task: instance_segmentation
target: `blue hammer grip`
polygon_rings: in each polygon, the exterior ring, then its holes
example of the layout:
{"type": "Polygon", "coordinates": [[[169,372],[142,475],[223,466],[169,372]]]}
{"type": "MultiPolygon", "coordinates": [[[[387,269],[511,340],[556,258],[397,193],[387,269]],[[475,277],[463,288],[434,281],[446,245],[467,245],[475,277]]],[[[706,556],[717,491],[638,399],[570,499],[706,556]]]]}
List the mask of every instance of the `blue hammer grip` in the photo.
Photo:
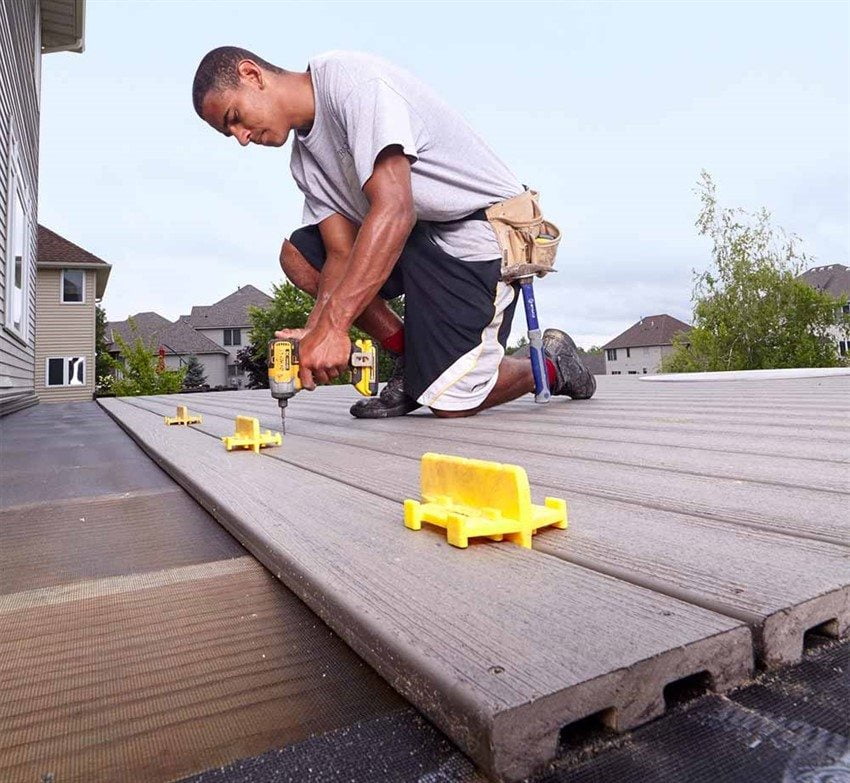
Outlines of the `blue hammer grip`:
{"type": "Polygon", "coordinates": [[[537,316],[532,280],[530,277],[520,281],[520,287],[522,292],[528,329],[528,338],[530,346],[530,355],[532,370],[535,386],[535,403],[547,403],[551,396],[548,384],[548,380],[543,353],[542,336],[537,316]]]}

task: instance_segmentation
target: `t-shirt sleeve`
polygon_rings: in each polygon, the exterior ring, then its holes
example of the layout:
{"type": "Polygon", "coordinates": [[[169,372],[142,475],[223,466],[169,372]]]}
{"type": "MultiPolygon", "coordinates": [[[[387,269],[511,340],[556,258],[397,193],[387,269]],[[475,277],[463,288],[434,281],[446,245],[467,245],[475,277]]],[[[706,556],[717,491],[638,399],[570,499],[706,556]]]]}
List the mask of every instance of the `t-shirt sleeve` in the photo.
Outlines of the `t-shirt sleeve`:
{"type": "Polygon", "coordinates": [[[302,222],[306,225],[316,225],[328,217],[336,213],[334,209],[312,194],[305,192],[304,194],[305,198],[302,215],[302,222]]]}
{"type": "Polygon", "coordinates": [[[352,156],[361,189],[372,175],[375,161],[379,153],[388,146],[399,145],[412,164],[418,159],[418,155],[425,143],[425,128],[418,114],[402,96],[383,80],[378,78],[369,81],[357,87],[347,98],[342,111],[342,122],[352,156]]]}

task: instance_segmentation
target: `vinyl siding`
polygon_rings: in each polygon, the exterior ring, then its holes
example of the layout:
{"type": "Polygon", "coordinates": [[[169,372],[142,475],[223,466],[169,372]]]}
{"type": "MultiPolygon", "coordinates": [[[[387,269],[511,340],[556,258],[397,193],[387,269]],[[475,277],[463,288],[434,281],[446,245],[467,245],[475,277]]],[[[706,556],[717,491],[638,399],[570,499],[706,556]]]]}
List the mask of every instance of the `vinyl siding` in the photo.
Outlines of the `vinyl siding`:
{"type": "Polygon", "coordinates": [[[89,400],[93,398],[95,382],[95,299],[96,273],[92,270],[85,270],[85,303],[66,304],[61,302],[61,269],[42,269],[38,271],[37,309],[38,332],[37,337],[35,369],[35,387],[38,398],[43,402],[59,402],[89,400]],[[47,357],[85,356],[85,386],[57,386],[47,387],[45,373],[47,357]]]}
{"type": "Polygon", "coordinates": [[[636,374],[659,374],[662,359],[671,353],[673,349],[671,345],[659,346],[633,347],[629,349],[632,356],[627,356],[627,348],[617,348],[617,360],[608,360],[606,351],[605,369],[607,375],[616,374],[627,375],[631,373],[636,374]]]}
{"type": "MultiPolygon", "coordinates": [[[[226,357],[222,354],[196,354],[198,360],[203,367],[206,378],[206,384],[211,387],[227,385],[226,364],[226,357]]],[[[165,359],[167,369],[178,369],[186,364],[190,354],[184,354],[179,356],[173,355],[167,355],[165,359]]]]}
{"type": "Polygon", "coordinates": [[[34,394],[36,267],[36,240],[38,141],[39,115],[36,58],[41,56],[37,49],[36,38],[38,19],[38,0],[3,1],[0,5],[0,414],[37,401],[34,394]],[[26,295],[26,320],[24,341],[4,328],[7,303],[10,298],[6,296],[6,262],[10,200],[9,188],[13,163],[12,146],[17,150],[17,161],[25,194],[25,219],[28,224],[26,295]]]}
{"type": "MultiPolygon", "coordinates": [[[[237,353],[250,344],[249,336],[252,327],[248,325],[240,327],[227,327],[229,328],[241,328],[241,338],[242,344],[237,346],[224,345],[224,328],[196,328],[196,330],[228,352],[228,356],[226,360],[227,365],[237,365],[237,353]]],[[[240,371],[235,378],[236,384],[240,389],[247,385],[248,375],[240,371]]],[[[230,385],[225,365],[222,379],[214,382],[208,378],[209,386],[222,385],[230,385]]]]}

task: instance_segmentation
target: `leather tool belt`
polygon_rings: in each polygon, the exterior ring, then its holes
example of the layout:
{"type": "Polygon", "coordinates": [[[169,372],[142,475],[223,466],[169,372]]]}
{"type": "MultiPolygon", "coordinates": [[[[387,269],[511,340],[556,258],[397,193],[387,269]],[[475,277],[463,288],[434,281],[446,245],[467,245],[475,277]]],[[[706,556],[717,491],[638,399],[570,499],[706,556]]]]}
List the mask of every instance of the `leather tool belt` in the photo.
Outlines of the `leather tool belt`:
{"type": "Polygon", "coordinates": [[[501,252],[501,276],[503,281],[511,282],[524,277],[536,276],[542,277],[553,270],[557,248],[562,235],[556,225],[544,219],[539,204],[538,192],[526,190],[519,195],[493,205],[485,210],[486,218],[494,230],[501,252]]]}

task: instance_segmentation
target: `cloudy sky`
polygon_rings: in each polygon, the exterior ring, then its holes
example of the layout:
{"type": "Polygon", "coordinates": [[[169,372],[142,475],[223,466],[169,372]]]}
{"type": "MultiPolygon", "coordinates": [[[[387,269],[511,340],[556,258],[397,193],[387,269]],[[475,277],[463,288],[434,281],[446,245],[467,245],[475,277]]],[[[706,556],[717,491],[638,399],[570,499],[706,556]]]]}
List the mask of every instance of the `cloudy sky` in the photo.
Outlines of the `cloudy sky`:
{"type": "MultiPolygon", "coordinates": [[[[432,85],[459,110],[521,178],[541,192],[545,211],[564,231],[559,270],[537,285],[543,324],[565,328],[585,347],[607,341],[642,316],[664,312],[689,320],[692,271],[709,265],[709,245],[693,228],[699,204],[694,190],[701,168],[713,174],[722,205],[770,209],[777,224],[800,235],[815,264],[848,263],[850,8],[846,2],[573,3],[493,2],[303,2],[87,0],[86,53],[48,55],[43,60],[39,221],[114,265],[104,304],[111,321],[148,309],[173,319],[197,304],[210,304],[248,282],[265,290],[283,279],[276,259],[282,239],[300,225],[301,198],[288,173],[289,149],[245,148],[213,132],[194,115],[189,94],[195,67],[206,50],[225,43],[243,46],[288,70],[303,70],[310,56],[331,49],[367,50],[396,61],[432,85]]],[[[514,337],[525,331],[521,313],[514,322],[514,337]]]]}

